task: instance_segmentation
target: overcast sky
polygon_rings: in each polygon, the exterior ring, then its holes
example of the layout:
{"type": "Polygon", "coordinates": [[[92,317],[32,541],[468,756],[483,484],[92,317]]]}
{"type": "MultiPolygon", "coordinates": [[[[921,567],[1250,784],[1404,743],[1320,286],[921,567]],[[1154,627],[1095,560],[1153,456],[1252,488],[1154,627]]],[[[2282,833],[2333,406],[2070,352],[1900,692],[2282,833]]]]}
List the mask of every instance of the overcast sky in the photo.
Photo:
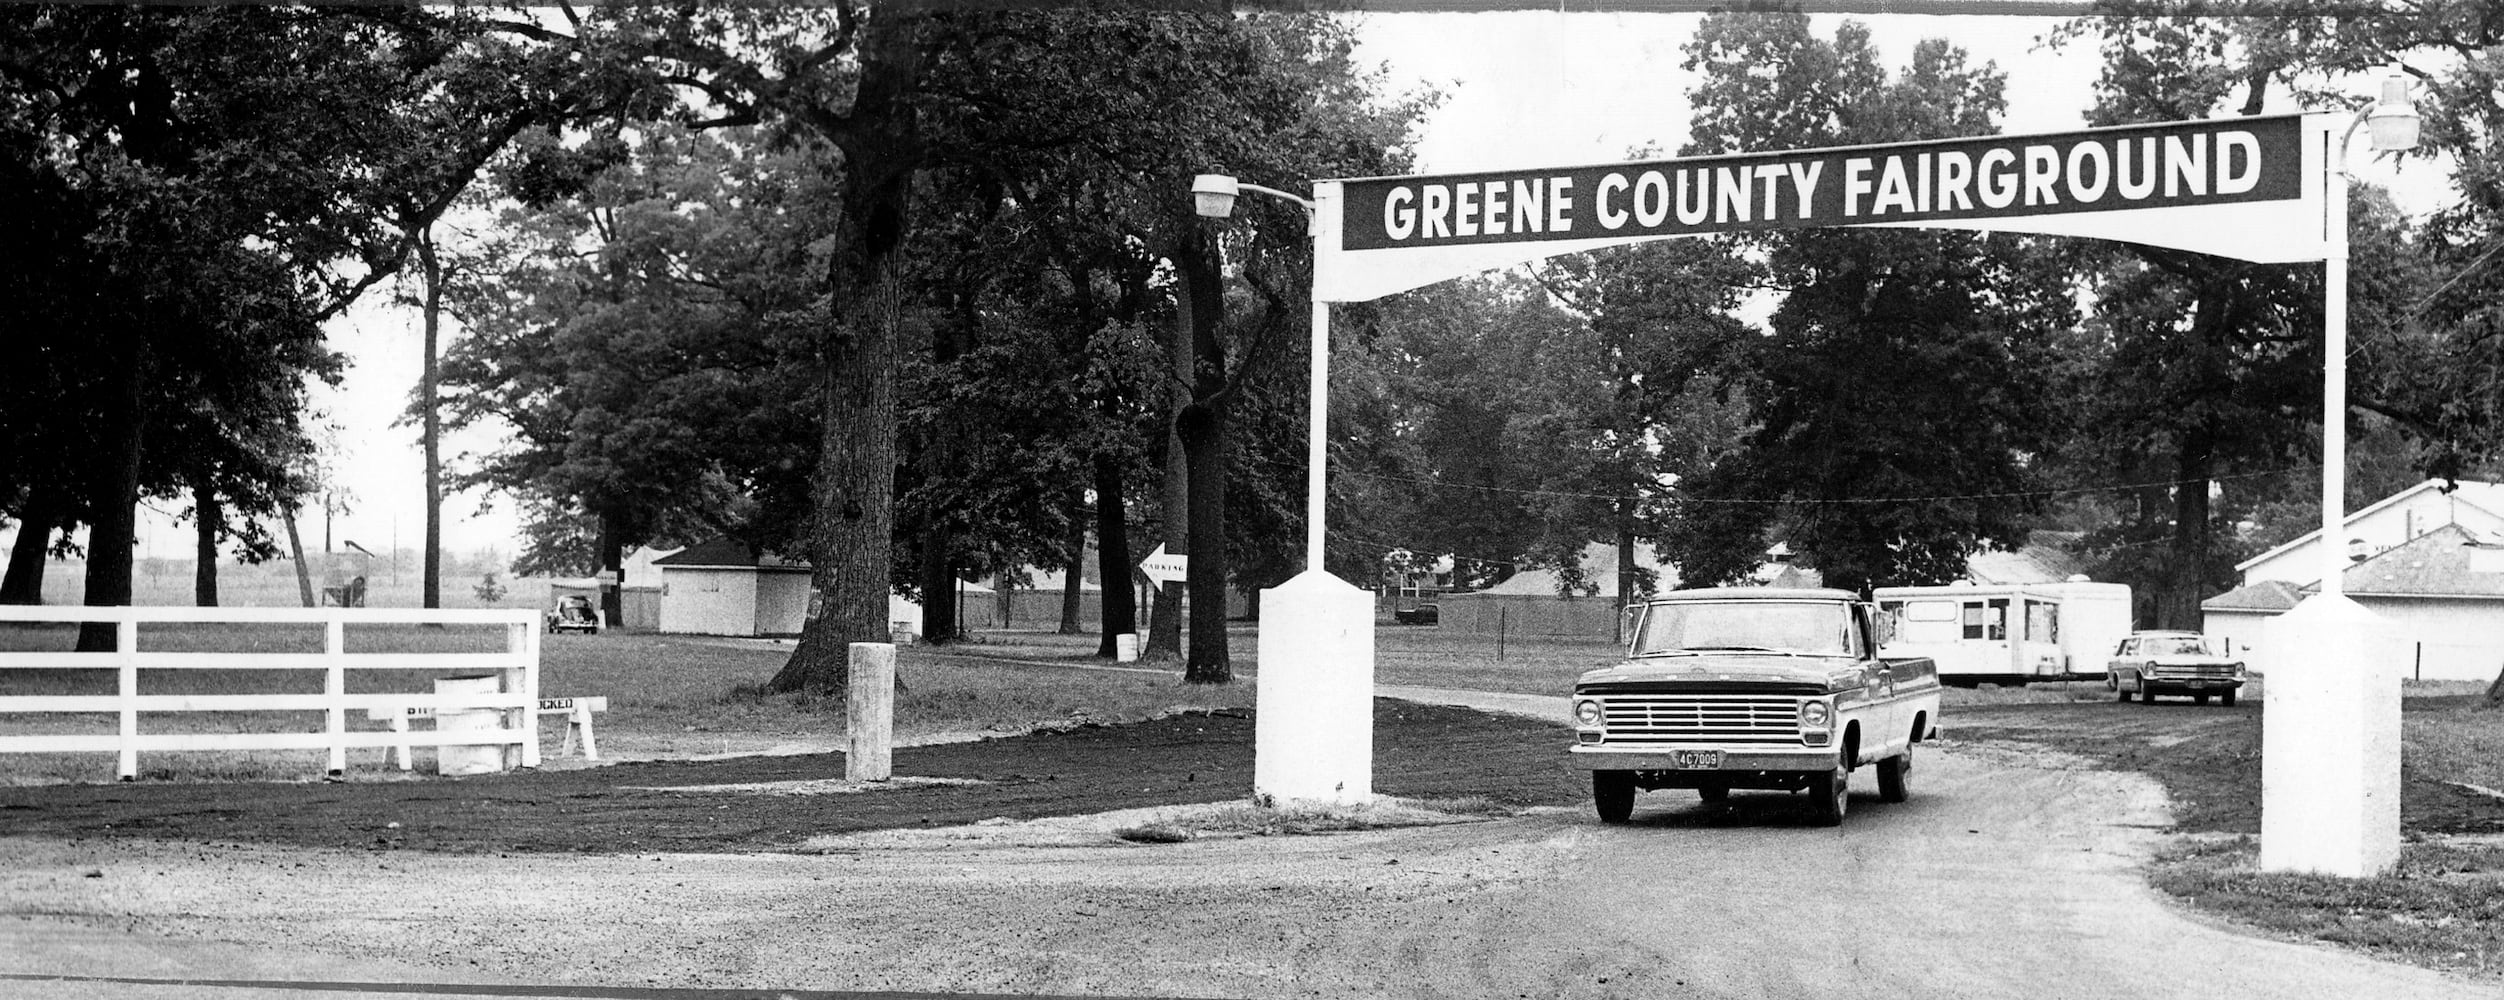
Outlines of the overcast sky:
{"type": "MultiPolygon", "coordinates": [[[[1434,86],[1446,95],[1419,137],[1419,171],[1440,172],[1613,162],[1642,146],[1673,152],[1685,138],[1685,94],[1694,79],[1679,69],[1680,52],[1701,14],[1528,12],[1479,13],[1357,13],[1364,62],[1385,64],[1393,87],[1434,86]]],[[[356,498],[354,510],[335,525],[335,535],[381,552],[394,543],[415,549],[423,538],[422,480],[416,428],[391,426],[418,379],[421,348],[414,311],[371,306],[332,328],[332,342],[353,364],[341,389],[317,389],[314,403],[340,426],[334,463],[356,498]]],[[[2010,76],[2008,132],[2063,131],[2080,127],[2098,65],[2091,47],[2056,53],[2037,44],[2058,19],[2020,16],[1927,16],[1884,14],[1862,17],[1888,65],[1900,67],[1920,38],[1943,37],[1966,48],[1975,62],[1993,61],[2010,76]]],[[[498,498],[491,513],[479,515],[477,494],[452,496],[445,504],[444,546],[452,552],[517,549],[511,503],[498,498]]],[[[192,542],[177,502],[143,516],[141,555],[187,557],[192,542]]],[[[2445,194],[2433,171],[2422,168],[2396,185],[2404,208],[2419,213],[2435,208],[2445,194]]],[[[494,434],[470,433],[452,441],[445,459],[498,446],[494,434]]],[[[2392,185],[2390,170],[2357,156],[2359,178],[2392,185]]],[[[317,510],[306,516],[307,547],[319,545],[320,518],[317,510]]],[[[1310,179],[1245,178],[1298,190],[1310,179]]],[[[1819,34],[1830,37],[1840,16],[1816,17],[1819,34]]]]}

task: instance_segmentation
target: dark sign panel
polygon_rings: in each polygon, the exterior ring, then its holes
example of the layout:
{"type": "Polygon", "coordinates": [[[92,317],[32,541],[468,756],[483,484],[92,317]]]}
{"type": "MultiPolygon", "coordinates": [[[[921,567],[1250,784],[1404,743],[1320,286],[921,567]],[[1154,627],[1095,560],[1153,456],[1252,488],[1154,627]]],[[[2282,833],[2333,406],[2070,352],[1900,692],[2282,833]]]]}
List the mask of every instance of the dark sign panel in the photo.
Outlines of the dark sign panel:
{"type": "Polygon", "coordinates": [[[1342,248],[1349,250],[1665,235],[1918,221],[2049,215],[2296,199],[2301,196],[2301,115],[2103,129],[2065,134],[1999,137],[1525,171],[1344,181],[1342,248]]]}

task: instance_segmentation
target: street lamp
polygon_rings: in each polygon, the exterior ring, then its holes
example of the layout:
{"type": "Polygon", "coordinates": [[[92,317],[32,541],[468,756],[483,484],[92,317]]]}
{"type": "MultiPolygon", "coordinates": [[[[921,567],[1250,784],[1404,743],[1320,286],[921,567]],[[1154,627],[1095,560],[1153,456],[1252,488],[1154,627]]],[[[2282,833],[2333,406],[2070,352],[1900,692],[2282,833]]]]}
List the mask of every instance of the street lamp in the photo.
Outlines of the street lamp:
{"type": "Polygon", "coordinates": [[[2336,542],[2343,533],[2344,512],[2346,377],[2349,241],[2348,195],[2350,178],[2346,163],[2351,141],[2360,128],[2368,129],[2371,148],[2379,153],[2412,150],[2419,140],[2419,116],[2410,103],[2407,79],[2396,75],[2384,81],[2381,97],[2373,106],[2356,114],[2331,153],[2325,194],[2327,248],[2325,282],[2324,476],[2322,485],[2321,594],[2337,597],[2342,591],[2342,578],[2347,562],[2345,547],[2336,542]]]}
{"type": "Polygon", "coordinates": [[[2325,270],[2322,527],[2318,538],[2321,578],[2318,591],[2272,623],[2266,641],[2271,649],[2262,726],[2262,808],[2259,868],[2365,878],[2389,871],[2399,854],[2400,689],[2382,619],[2341,592],[2348,561],[2343,532],[2349,236],[2347,152],[2357,131],[2369,128],[2376,150],[2393,151],[2414,147],[2417,129],[2405,79],[2392,79],[2375,105],[2356,114],[2334,144],[2325,141],[2323,233],[2325,270]]]}
{"type": "MultiPolygon", "coordinates": [[[[1316,294],[1311,304],[1310,383],[1308,407],[1308,476],[1305,569],[1309,572],[1323,570],[1326,460],[1327,391],[1330,349],[1328,304],[1316,294]]],[[[1317,201],[1278,189],[1245,182],[1224,174],[1201,174],[1196,176],[1192,187],[1197,215],[1220,219],[1229,218],[1240,192],[1250,191],[1294,202],[1307,213],[1308,232],[1315,240],[1316,280],[1323,255],[1323,221],[1317,201]]]]}
{"type": "Polygon", "coordinates": [[[1341,198],[1340,181],[1316,181],[1311,199],[1218,174],[1201,174],[1192,183],[1196,211],[1204,217],[1227,218],[1241,192],[1250,191],[1294,202],[1305,209],[1314,253],[1309,382],[1307,528],[1304,572],[1260,594],[1263,622],[1258,639],[1260,671],[1257,676],[1253,792],[1256,803],[1291,801],[1358,803],[1372,800],[1372,740],[1374,596],[1329,574],[1324,567],[1326,455],[1330,345],[1327,277],[1333,273],[1341,198]]]}

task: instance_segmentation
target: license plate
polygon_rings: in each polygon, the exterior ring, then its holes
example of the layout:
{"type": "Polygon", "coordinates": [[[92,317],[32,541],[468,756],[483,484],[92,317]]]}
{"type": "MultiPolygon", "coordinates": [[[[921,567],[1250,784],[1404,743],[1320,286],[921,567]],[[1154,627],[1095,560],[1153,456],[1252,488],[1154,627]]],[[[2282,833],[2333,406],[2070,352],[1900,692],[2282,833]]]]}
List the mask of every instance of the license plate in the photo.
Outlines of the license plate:
{"type": "Polygon", "coordinates": [[[1671,755],[1672,766],[1679,769],[1717,769],[1722,766],[1723,752],[1716,750],[1703,751],[1693,750],[1674,750],[1671,755]]]}

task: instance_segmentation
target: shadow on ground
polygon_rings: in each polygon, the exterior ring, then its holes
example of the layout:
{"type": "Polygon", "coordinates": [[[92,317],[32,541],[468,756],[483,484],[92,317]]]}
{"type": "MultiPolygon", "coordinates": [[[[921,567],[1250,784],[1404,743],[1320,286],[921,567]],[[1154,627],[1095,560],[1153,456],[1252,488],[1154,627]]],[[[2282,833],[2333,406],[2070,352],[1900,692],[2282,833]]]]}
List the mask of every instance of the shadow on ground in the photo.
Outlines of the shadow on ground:
{"type": "MultiPolygon", "coordinates": [[[[896,776],[951,780],[845,794],[779,794],[701,786],[821,783],[844,776],[843,754],[766,756],[389,782],[67,785],[0,789],[0,835],[117,838],[455,852],[747,852],[788,850],[810,837],[867,830],[969,824],[992,818],[1027,819],[1247,798],[1251,789],[1253,718],[1249,711],[1221,711],[895,751],[896,776]]],[[[1410,798],[1482,797],[1513,806],[1577,803],[1585,797],[1584,778],[1563,768],[1564,726],[1467,709],[1376,700],[1375,791],[1410,798]]]]}

